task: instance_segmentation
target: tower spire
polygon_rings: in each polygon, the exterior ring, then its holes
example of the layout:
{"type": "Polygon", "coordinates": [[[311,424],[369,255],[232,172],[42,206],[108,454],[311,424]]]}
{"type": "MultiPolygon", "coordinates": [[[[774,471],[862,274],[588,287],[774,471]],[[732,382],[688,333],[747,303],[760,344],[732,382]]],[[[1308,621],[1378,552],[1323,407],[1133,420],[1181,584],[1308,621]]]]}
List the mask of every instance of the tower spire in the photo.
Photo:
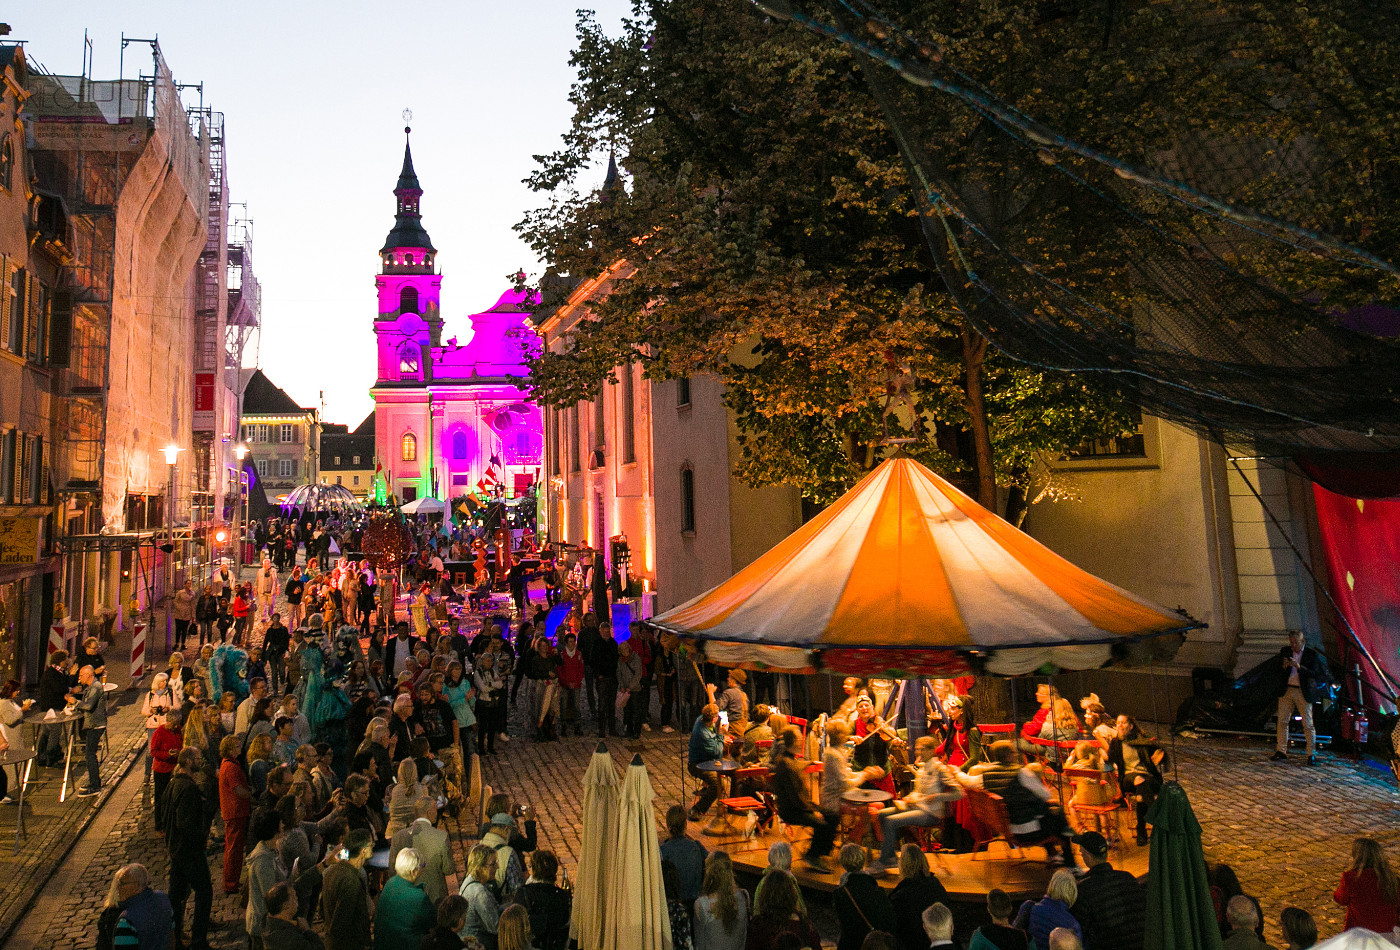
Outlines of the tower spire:
{"type": "MultiPolygon", "coordinates": [[[[381,250],[381,255],[389,254],[398,249],[418,249],[436,252],[421,221],[420,200],[423,192],[413,165],[409,138],[412,127],[404,126],[405,146],[403,164],[394,192],[397,205],[394,226],[389,233],[381,250]]],[[[420,256],[421,263],[431,267],[431,256],[420,256]]]]}

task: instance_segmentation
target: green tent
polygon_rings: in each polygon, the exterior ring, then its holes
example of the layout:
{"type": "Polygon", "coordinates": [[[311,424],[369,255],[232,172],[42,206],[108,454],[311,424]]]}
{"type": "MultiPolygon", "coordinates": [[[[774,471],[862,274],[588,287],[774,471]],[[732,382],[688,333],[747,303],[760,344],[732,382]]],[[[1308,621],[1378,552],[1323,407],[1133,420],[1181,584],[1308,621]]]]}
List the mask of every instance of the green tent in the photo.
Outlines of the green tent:
{"type": "Polygon", "coordinates": [[[1146,933],[1145,950],[1220,950],[1222,942],[1211,896],[1201,841],[1201,829],[1183,789],[1177,782],[1167,782],[1145,818],[1152,827],[1149,867],[1146,885],[1146,933]]]}

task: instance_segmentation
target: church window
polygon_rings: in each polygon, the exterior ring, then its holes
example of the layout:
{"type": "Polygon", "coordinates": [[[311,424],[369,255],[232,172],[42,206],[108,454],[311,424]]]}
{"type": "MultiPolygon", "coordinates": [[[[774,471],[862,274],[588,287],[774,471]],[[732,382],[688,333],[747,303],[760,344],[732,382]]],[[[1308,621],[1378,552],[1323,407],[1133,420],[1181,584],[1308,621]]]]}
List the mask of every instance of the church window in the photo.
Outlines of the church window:
{"type": "Polygon", "coordinates": [[[401,460],[406,461],[415,461],[417,456],[416,453],[416,437],[411,433],[405,433],[401,441],[401,460]]]}
{"type": "Polygon", "coordinates": [[[8,132],[0,143],[0,187],[8,191],[13,190],[13,181],[14,151],[13,138],[8,132]]]}
{"type": "Polygon", "coordinates": [[[455,460],[467,460],[470,456],[470,450],[469,439],[467,433],[461,429],[453,433],[451,443],[452,458],[455,460]]]}
{"type": "Polygon", "coordinates": [[[403,345],[399,351],[399,370],[401,375],[416,376],[419,372],[419,364],[420,352],[417,345],[411,342],[403,345]]]}
{"type": "Polygon", "coordinates": [[[419,309],[419,297],[417,288],[410,285],[402,288],[400,294],[400,313],[417,313],[419,309]]]}

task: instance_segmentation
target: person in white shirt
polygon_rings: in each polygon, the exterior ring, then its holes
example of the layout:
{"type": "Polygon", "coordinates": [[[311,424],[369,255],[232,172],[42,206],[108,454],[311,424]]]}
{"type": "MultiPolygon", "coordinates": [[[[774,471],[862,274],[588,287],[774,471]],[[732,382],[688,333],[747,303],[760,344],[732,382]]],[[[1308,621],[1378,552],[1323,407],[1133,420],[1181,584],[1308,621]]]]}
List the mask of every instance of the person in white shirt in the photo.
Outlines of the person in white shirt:
{"type": "Polygon", "coordinates": [[[915,773],[915,786],[912,792],[878,813],[883,839],[879,864],[887,870],[896,867],[900,832],[903,828],[918,827],[934,827],[942,824],[946,802],[958,800],[964,796],[963,788],[949,772],[948,767],[934,755],[938,741],[929,735],[917,739],[915,750],[918,767],[915,773]]]}

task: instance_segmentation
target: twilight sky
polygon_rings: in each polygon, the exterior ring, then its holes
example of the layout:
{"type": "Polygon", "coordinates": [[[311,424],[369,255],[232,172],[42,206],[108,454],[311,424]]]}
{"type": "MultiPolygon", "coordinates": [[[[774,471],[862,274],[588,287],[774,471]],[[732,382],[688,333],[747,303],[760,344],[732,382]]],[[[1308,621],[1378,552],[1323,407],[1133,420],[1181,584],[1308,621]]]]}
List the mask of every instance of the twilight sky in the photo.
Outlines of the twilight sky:
{"type": "MultiPolygon", "coordinates": [[[[79,73],[85,27],[94,43],[93,79],[117,79],[121,35],[157,39],[178,83],[204,83],[204,102],[225,115],[226,157],[232,201],[246,202],[254,224],[253,260],[263,291],[260,366],[301,405],[315,406],[323,389],[327,421],[356,425],[370,411],[375,365],[373,333],[377,252],[393,222],[393,187],[403,158],[402,109],[412,109],[414,162],[423,188],[423,221],[439,251],[444,318],[465,339],[466,315],[489,308],[507,287],[506,275],[522,267],[534,275],[540,265],[510,227],[542,200],[520,183],[533,167],[532,155],[555,149],[573,113],[568,102],[576,7],[593,8],[610,34],[630,11],[629,0],[520,0],[510,3],[471,1],[393,4],[304,0],[224,2],[57,3],[21,0],[0,15],[12,25],[11,40],[27,40],[27,55],[55,75],[79,73]]],[[[134,43],[126,48],[125,75],[150,70],[149,46],[134,43]]]]}

